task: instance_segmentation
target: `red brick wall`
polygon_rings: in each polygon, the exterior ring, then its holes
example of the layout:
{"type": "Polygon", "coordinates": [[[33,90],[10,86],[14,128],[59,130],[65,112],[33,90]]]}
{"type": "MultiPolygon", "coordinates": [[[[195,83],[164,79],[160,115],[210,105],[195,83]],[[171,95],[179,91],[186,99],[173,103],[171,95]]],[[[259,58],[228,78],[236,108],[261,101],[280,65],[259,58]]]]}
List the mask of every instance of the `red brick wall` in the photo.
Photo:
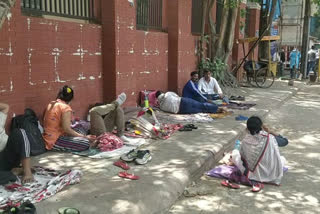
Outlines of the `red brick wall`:
{"type": "Polygon", "coordinates": [[[20,5],[20,0],[18,0],[15,6],[12,10],[12,15],[11,19],[6,21],[0,31],[0,69],[1,74],[0,85],[0,102],[8,103],[11,107],[9,117],[13,114],[22,114],[25,107],[31,107],[40,115],[50,100],[54,100],[60,87],[67,84],[74,88],[75,92],[75,98],[71,104],[76,114],[82,117],[86,115],[88,105],[102,100],[102,85],[101,28],[99,25],[89,24],[83,24],[67,21],[57,21],[48,19],[28,17],[21,14],[20,5]]]}

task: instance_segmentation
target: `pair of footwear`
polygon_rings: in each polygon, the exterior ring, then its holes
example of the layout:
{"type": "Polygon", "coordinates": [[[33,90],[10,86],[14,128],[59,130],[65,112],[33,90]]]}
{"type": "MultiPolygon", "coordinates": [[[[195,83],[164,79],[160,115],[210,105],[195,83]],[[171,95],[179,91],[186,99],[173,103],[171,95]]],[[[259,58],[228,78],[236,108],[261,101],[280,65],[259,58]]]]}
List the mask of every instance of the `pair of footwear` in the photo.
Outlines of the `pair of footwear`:
{"type": "Polygon", "coordinates": [[[184,125],[181,129],[180,127],[179,131],[192,131],[193,129],[197,129],[198,127],[193,124],[188,124],[184,125]]]}
{"type": "Polygon", "coordinates": [[[244,121],[248,120],[248,117],[242,115],[238,115],[235,119],[235,120],[240,121],[244,121]]]}
{"type": "Polygon", "coordinates": [[[245,101],[245,97],[243,96],[232,96],[228,99],[232,100],[243,101],[245,101]]]}
{"type": "Polygon", "coordinates": [[[27,201],[23,203],[18,207],[12,206],[7,208],[3,213],[4,214],[35,214],[37,213],[36,208],[31,202],[27,201]]]}
{"type": "Polygon", "coordinates": [[[149,150],[131,150],[130,152],[126,154],[121,156],[120,158],[125,161],[128,162],[135,161],[136,164],[143,165],[150,161],[152,158],[151,154],[149,150]]]}

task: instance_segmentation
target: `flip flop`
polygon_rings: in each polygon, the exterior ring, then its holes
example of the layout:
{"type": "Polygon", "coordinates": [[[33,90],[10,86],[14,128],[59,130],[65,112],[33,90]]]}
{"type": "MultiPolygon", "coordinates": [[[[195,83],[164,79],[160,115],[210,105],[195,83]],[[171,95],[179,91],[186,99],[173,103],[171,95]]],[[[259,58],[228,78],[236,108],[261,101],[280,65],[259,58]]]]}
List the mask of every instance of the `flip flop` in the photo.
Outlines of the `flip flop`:
{"type": "Polygon", "coordinates": [[[187,124],[185,125],[184,126],[184,127],[194,129],[198,129],[198,127],[193,124],[187,124]]]}
{"type": "Polygon", "coordinates": [[[265,186],[261,183],[256,183],[258,184],[253,185],[252,190],[252,192],[257,192],[261,191],[264,187],[265,186]]]}
{"type": "Polygon", "coordinates": [[[61,207],[63,208],[59,208],[58,211],[59,214],[80,214],[80,211],[78,209],[69,207],[61,207]]]}
{"type": "Polygon", "coordinates": [[[237,115],[239,116],[235,117],[235,120],[240,121],[244,121],[248,120],[248,117],[241,115],[237,115]]]}
{"type": "Polygon", "coordinates": [[[141,178],[140,177],[136,175],[128,173],[124,171],[123,172],[119,172],[118,175],[120,177],[129,179],[133,180],[137,180],[141,178]]]}
{"type": "Polygon", "coordinates": [[[221,183],[221,185],[229,188],[235,189],[239,189],[241,187],[237,184],[234,184],[230,182],[227,180],[223,180],[221,183]]]}
{"type": "Polygon", "coordinates": [[[179,131],[192,131],[192,128],[186,127],[185,126],[181,128],[180,127],[179,131]]]}
{"type": "Polygon", "coordinates": [[[121,161],[117,161],[113,163],[113,165],[121,168],[125,170],[129,170],[130,169],[130,165],[129,167],[125,162],[121,161]]]}

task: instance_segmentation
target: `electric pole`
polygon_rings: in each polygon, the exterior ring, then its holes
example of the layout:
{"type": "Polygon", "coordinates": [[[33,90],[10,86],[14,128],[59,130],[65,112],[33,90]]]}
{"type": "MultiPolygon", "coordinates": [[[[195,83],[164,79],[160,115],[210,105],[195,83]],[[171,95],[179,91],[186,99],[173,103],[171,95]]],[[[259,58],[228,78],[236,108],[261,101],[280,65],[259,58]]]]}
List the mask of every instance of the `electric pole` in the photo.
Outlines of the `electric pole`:
{"type": "Polygon", "coordinates": [[[303,78],[306,78],[307,66],[307,61],[308,55],[307,55],[309,47],[308,47],[309,42],[310,24],[311,8],[311,4],[310,0],[305,0],[305,10],[304,17],[303,30],[302,45],[302,49],[301,68],[301,73],[303,74],[303,78]]]}

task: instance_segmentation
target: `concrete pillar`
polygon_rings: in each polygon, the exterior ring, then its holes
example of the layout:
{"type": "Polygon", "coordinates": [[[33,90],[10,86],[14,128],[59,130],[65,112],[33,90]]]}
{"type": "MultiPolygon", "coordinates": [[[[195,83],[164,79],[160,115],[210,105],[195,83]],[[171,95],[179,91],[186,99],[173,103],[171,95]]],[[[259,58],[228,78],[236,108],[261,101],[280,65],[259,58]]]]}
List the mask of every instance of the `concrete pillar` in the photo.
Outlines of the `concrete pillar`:
{"type": "Polygon", "coordinates": [[[101,1],[101,10],[102,38],[102,49],[103,71],[102,76],[104,84],[103,85],[103,96],[105,102],[109,102],[113,100],[116,96],[116,0],[109,0],[107,1],[101,1]]]}
{"type": "MultiPolygon", "coordinates": [[[[250,19],[249,24],[250,22],[249,29],[249,37],[258,37],[259,35],[260,16],[260,14],[261,6],[257,3],[252,2],[248,2],[247,4],[247,8],[249,9],[250,16],[249,14],[250,19]]],[[[260,46],[257,46],[254,51],[249,57],[249,59],[258,60],[258,47],[260,46]]],[[[253,45],[253,44],[254,43],[250,44],[249,48],[253,45]]]]}
{"type": "MultiPolygon", "coordinates": [[[[239,39],[243,39],[245,35],[245,17],[241,17],[240,15],[240,11],[246,9],[246,2],[241,2],[240,5],[236,22],[235,29],[234,41],[236,41],[239,39]]],[[[242,44],[239,44],[235,42],[233,46],[232,59],[232,65],[233,67],[237,65],[244,57],[243,47],[242,44]]],[[[241,80],[242,77],[241,72],[238,72],[237,75],[237,79],[240,80],[241,80]]],[[[245,44],[245,50],[247,53],[248,49],[248,45],[246,44],[245,44]]]]}
{"type": "Polygon", "coordinates": [[[178,70],[179,64],[178,66],[179,58],[179,52],[178,54],[179,46],[179,4],[178,0],[171,0],[167,2],[167,8],[168,20],[170,20],[168,23],[168,90],[171,91],[177,92],[178,90],[178,70]]]}

